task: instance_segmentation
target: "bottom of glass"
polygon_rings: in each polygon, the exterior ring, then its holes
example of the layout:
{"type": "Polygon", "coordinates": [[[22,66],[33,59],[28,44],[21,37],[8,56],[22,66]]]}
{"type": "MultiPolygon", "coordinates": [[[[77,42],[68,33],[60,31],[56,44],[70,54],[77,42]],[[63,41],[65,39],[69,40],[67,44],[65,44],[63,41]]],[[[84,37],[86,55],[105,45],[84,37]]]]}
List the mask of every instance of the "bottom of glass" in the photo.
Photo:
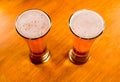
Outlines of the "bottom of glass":
{"type": "Polygon", "coordinates": [[[75,53],[73,49],[70,49],[69,54],[69,58],[72,63],[77,64],[83,64],[87,62],[89,60],[90,56],[90,55],[87,54],[89,53],[86,53],[82,54],[84,53],[80,54],[75,53]]]}
{"type": "Polygon", "coordinates": [[[38,54],[37,52],[37,55],[36,55],[32,53],[30,55],[30,59],[32,63],[36,64],[40,64],[46,62],[50,59],[50,54],[49,50],[46,50],[45,52],[41,54],[42,53],[38,54]]]}

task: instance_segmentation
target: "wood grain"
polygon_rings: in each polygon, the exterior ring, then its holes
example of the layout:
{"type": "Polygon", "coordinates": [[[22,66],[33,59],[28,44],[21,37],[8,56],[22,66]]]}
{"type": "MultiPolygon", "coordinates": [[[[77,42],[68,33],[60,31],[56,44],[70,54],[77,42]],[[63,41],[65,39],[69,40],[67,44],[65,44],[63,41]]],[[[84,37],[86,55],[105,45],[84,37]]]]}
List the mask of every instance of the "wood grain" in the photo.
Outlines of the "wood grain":
{"type": "Polygon", "coordinates": [[[120,1],[118,0],[0,0],[0,82],[120,82],[120,30],[120,1]],[[105,22],[105,30],[103,34],[98,38],[95,41],[90,50],[91,57],[89,61],[86,63],[82,65],[75,65],[69,61],[68,56],[68,51],[73,45],[72,34],[69,29],[68,25],[68,21],[71,14],[80,9],[88,9],[93,10],[99,13],[104,18],[105,22]],[[52,22],[52,27],[50,31],[47,36],[47,46],[51,53],[51,58],[49,62],[43,64],[37,65],[32,64],[29,59],[29,50],[27,44],[23,38],[18,35],[15,29],[15,25],[14,24],[19,14],[28,9],[40,9],[44,11],[50,15],[52,22]]]}

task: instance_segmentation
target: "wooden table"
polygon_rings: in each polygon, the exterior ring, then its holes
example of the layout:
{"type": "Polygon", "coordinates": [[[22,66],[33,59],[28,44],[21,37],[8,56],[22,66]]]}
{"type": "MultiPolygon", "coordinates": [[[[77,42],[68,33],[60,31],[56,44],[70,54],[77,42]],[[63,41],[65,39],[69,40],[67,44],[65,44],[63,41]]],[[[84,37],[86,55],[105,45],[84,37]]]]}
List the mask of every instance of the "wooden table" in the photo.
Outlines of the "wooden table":
{"type": "Polygon", "coordinates": [[[65,0],[1,0],[0,3],[0,82],[120,82],[120,1],[118,0],[65,0]],[[70,15],[80,9],[88,9],[93,10],[97,12],[104,18],[105,22],[105,30],[103,34],[98,38],[96,40],[92,46],[90,50],[91,58],[88,62],[82,65],[75,65],[69,61],[68,56],[68,50],[73,47],[71,46],[73,45],[72,38],[72,34],[69,29],[68,24],[68,22],[70,15]],[[45,12],[49,14],[52,20],[52,27],[50,31],[47,36],[48,40],[47,43],[48,49],[49,49],[51,53],[51,60],[43,64],[37,65],[35,65],[30,62],[28,54],[30,53],[27,45],[24,39],[18,35],[16,31],[15,30],[15,23],[16,19],[20,13],[29,9],[40,9],[45,11],[45,12]]]}

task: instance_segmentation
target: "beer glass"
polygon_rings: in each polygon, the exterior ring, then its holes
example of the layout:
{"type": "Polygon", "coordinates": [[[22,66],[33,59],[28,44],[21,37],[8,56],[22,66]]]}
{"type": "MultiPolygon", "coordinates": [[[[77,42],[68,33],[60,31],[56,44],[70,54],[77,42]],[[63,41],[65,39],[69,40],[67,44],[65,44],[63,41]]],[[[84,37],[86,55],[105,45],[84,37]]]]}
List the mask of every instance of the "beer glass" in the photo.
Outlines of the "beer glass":
{"type": "Polygon", "coordinates": [[[74,48],[70,49],[69,53],[69,57],[70,61],[76,64],[82,64],[86,62],[88,61],[86,60],[88,60],[90,56],[89,51],[91,46],[97,37],[101,35],[104,29],[104,21],[102,17],[97,13],[96,12],[91,10],[83,9],[84,10],[79,10],[72,14],[69,20],[69,25],[70,29],[73,34],[73,47],[74,48]]]}
{"type": "Polygon", "coordinates": [[[40,10],[28,10],[19,15],[17,19],[15,24],[17,33],[25,39],[28,44],[29,47],[31,52],[29,56],[30,56],[31,61],[35,64],[44,63],[42,62],[47,62],[49,60],[50,56],[49,53],[50,55],[49,51],[46,46],[46,35],[49,31],[51,26],[51,21],[49,16],[44,12],[40,10]]]}

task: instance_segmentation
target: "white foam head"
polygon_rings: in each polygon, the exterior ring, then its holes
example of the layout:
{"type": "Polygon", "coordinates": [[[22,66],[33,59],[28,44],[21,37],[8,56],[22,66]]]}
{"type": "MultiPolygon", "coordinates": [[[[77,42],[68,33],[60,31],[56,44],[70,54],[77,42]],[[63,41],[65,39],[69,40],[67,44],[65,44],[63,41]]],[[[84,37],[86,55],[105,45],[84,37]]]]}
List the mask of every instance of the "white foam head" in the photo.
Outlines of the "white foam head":
{"type": "Polygon", "coordinates": [[[80,10],[74,13],[71,17],[69,23],[69,25],[73,33],[82,38],[84,38],[88,39],[96,37],[101,34],[104,29],[104,21],[102,17],[98,14],[96,12],[89,10],[87,10],[83,9],[85,10],[80,10]]]}
{"type": "Polygon", "coordinates": [[[17,31],[23,36],[27,38],[38,38],[44,36],[49,30],[51,26],[51,22],[50,19],[47,14],[40,10],[29,10],[24,12],[18,17],[18,18],[15,24],[17,31]]]}

